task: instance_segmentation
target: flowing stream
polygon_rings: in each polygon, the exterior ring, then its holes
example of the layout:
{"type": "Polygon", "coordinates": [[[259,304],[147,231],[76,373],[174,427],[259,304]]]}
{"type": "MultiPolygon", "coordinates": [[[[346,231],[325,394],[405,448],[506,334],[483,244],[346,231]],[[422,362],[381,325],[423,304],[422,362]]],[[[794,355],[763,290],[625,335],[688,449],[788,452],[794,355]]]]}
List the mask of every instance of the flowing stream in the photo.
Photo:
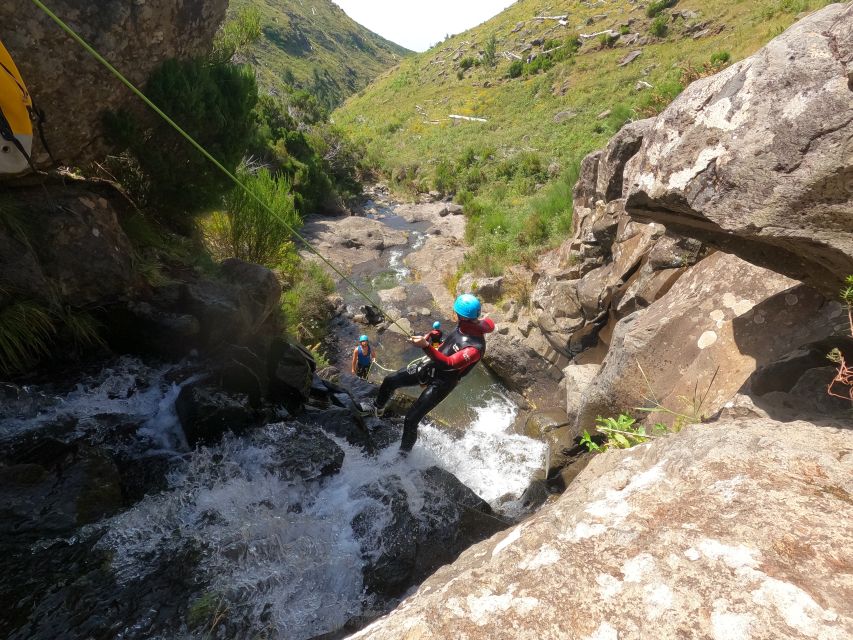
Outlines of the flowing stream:
{"type": "MultiPolygon", "coordinates": [[[[434,465],[445,468],[495,508],[503,521],[519,514],[519,498],[543,463],[545,445],[512,432],[518,408],[484,367],[468,377],[436,413],[443,425],[428,421],[420,427],[418,443],[408,460],[397,459],[396,444],[371,455],[339,438],[331,437],[345,454],[340,472],[327,478],[306,481],[289,476],[278,467],[274,443],[300,424],[276,421],[241,437],[227,436],[219,445],[189,449],[173,406],[181,387],[194,379],[180,373],[184,364],[150,365],[126,356],[62,389],[46,387],[18,389],[0,409],[0,443],[57,424],[73,424],[70,428],[94,437],[108,415],[110,424],[135,419],[142,424],[124,450],[171,465],[166,490],[146,496],[128,509],[67,535],[45,535],[13,547],[21,558],[18,571],[33,572],[29,584],[49,584],[27,610],[29,621],[10,634],[10,638],[99,637],[131,638],[220,637],[266,637],[302,640],[338,631],[351,619],[371,619],[395,603],[366,596],[362,572],[366,557],[383,553],[381,531],[389,509],[364,489],[379,479],[394,477],[400,480],[412,514],[427,513],[421,471],[434,465]],[[374,514],[370,534],[358,540],[353,529],[354,517],[367,511],[374,514]],[[82,618],[69,602],[77,591],[94,593],[82,618]],[[57,557],[79,553],[86,559],[69,567],[49,568],[57,557]],[[226,617],[233,627],[215,624],[226,617]],[[189,602],[183,609],[173,601],[189,602]]],[[[375,272],[358,274],[363,283],[377,289],[412,283],[402,260],[411,247],[391,251],[375,272]]],[[[385,366],[394,367],[419,354],[389,336],[380,339],[385,366]]],[[[410,236],[414,244],[423,240],[423,230],[414,228],[410,236]]],[[[9,575],[0,579],[0,593],[8,593],[9,575]]]]}

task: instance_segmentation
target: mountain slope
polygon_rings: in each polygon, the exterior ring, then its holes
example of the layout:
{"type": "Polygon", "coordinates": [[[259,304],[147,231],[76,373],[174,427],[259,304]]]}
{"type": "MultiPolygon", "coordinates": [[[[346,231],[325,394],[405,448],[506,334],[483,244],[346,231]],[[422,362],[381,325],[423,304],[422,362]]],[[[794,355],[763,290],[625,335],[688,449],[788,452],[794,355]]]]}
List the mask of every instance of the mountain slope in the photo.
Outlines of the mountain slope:
{"type": "Polygon", "coordinates": [[[649,3],[553,0],[544,11],[538,0],[520,0],[499,15],[476,28],[446,40],[425,53],[409,58],[344,104],[332,117],[368,146],[369,161],[389,175],[395,188],[412,192],[433,189],[455,194],[469,217],[469,241],[476,245],[465,267],[476,271],[498,273],[507,262],[522,260],[563,238],[570,227],[571,191],[580,158],[600,146],[627,121],[657,114],[691,81],[748,56],[795,21],[799,15],[830,3],[825,0],[660,0],[649,3]],[[486,122],[449,118],[453,115],[483,118],[486,122]]]}
{"type": "Polygon", "coordinates": [[[281,90],[283,84],[305,89],[313,93],[330,108],[335,106],[412,52],[387,40],[356,23],[330,0],[231,0],[229,8],[229,16],[250,6],[258,11],[261,19],[261,38],[243,54],[256,70],[259,82],[270,90],[281,90]]]}

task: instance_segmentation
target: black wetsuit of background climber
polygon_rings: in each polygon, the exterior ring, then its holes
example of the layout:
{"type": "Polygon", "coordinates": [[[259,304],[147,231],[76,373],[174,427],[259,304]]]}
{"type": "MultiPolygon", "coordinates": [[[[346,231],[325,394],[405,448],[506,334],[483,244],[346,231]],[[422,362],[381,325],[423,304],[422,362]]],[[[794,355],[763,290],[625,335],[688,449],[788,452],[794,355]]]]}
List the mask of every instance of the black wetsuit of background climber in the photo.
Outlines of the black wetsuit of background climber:
{"type": "Polygon", "coordinates": [[[423,349],[431,359],[417,367],[404,368],[387,377],[383,381],[376,399],[376,406],[382,408],[396,389],[407,386],[426,385],[424,390],[405,415],[403,434],[399,450],[406,452],[411,450],[417,438],[417,428],[420,420],[444,399],[455,387],[460,380],[472,370],[485,352],[485,343],[484,334],[492,330],[494,325],[484,324],[474,321],[463,321],[445,340],[438,348],[428,346],[423,349]]]}

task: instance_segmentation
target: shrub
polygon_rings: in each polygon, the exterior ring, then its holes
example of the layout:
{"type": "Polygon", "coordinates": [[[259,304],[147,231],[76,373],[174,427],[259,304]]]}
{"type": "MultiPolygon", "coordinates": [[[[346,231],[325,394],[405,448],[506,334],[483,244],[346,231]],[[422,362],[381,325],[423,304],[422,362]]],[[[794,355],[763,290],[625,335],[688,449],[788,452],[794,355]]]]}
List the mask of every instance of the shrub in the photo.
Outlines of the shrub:
{"type": "Polygon", "coordinates": [[[473,57],[467,56],[469,57],[462,58],[459,63],[460,70],[467,70],[473,66],[475,62],[473,57]]]}
{"type": "Polygon", "coordinates": [[[494,67],[497,61],[496,49],[497,45],[496,37],[493,33],[487,40],[485,44],[482,59],[483,64],[490,67],[494,67]]]}
{"type": "Polygon", "coordinates": [[[256,7],[244,7],[231,19],[225,21],[216,36],[213,47],[213,58],[226,63],[239,51],[259,38],[261,34],[261,13],[256,7]]]}
{"type": "Polygon", "coordinates": [[[294,255],[291,265],[282,276],[285,284],[281,307],[285,320],[287,331],[302,342],[313,344],[323,338],[326,332],[325,325],[331,313],[328,297],[334,290],[334,282],[318,263],[307,261],[301,261],[294,255]]]}
{"type": "Polygon", "coordinates": [[[650,3],[646,9],[646,15],[650,18],[654,18],[664,10],[673,6],[677,3],[677,0],[655,0],[650,3]]]}
{"type": "Polygon", "coordinates": [[[456,76],[458,80],[463,80],[464,78],[464,71],[461,69],[460,68],[457,72],[456,76]]]}
{"type": "Polygon", "coordinates": [[[219,259],[231,257],[272,267],[278,266],[284,259],[291,245],[291,234],[293,229],[301,224],[287,180],[274,178],[267,170],[263,169],[252,175],[241,172],[241,179],[251,193],[237,187],[225,197],[225,214],[214,214],[204,227],[204,235],[211,252],[219,259]],[[259,198],[260,203],[250,193],[259,198]]]}
{"type": "Polygon", "coordinates": [[[731,54],[727,51],[721,51],[713,53],[710,58],[710,62],[712,66],[721,66],[727,64],[731,58],[731,54]]]}
{"type": "MultiPolygon", "coordinates": [[[[150,75],[146,88],[148,97],[229,170],[234,171],[252,140],[256,122],[252,112],[257,100],[257,87],[251,69],[196,58],[195,60],[167,60],[150,75]]],[[[212,208],[232,185],[230,180],[156,114],[148,113],[140,120],[126,112],[113,112],[105,116],[106,131],[111,140],[132,154],[146,180],[138,197],[161,212],[172,228],[187,233],[191,228],[191,215],[212,208]]]]}
{"type": "Polygon", "coordinates": [[[613,47],[619,38],[619,34],[604,33],[599,37],[599,41],[602,47],[610,48],[613,47]]]}
{"type": "Polygon", "coordinates": [[[524,68],[524,61],[518,59],[512,61],[509,67],[507,74],[508,78],[516,78],[522,75],[524,68]]]}
{"type": "Polygon", "coordinates": [[[433,184],[436,190],[442,193],[451,193],[455,191],[456,187],[456,179],[455,172],[450,162],[443,160],[436,166],[434,173],[434,179],[433,184]]]}
{"type": "Polygon", "coordinates": [[[620,35],[626,35],[630,34],[631,30],[630,31],[630,26],[626,25],[621,25],[619,29],[620,35]]]}
{"type": "Polygon", "coordinates": [[[658,15],[651,24],[650,29],[651,34],[656,37],[661,38],[667,34],[668,28],[668,20],[666,15],[658,15]]]}

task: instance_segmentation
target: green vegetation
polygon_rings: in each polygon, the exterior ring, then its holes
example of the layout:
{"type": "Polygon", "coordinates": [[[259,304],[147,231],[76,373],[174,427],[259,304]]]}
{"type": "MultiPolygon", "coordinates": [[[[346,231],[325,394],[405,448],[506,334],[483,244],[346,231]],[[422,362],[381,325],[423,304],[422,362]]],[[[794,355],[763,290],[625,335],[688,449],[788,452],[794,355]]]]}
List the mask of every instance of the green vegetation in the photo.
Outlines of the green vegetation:
{"type": "MultiPolygon", "coordinates": [[[[291,264],[285,266],[280,275],[283,280],[282,310],[289,333],[305,344],[318,343],[325,335],[325,328],[330,312],[327,298],[334,290],[334,283],[327,273],[317,263],[299,261],[294,254],[291,264]]],[[[318,348],[313,349],[318,353],[318,348]]]]}
{"type": "MultiPolygon", "coordinates": [[[[213,207],[231,186],[231,182],[167,123],[150,111],[140,118],[125,112],[107,114],[105,123],[112,140],[127,152],[115,173],[141,205],[156,210],[166,223],[174,229],[187,232],[191,227],[193,215],[213,207]]],[[[257,101],[257,88],[251,71],[219,61],[196,59],[182,61],[168,60],[153,72],[145,88],[147,96],[193,137],[228,169],[234,171],[245,153],[256,126],[253,110],[257,101]]]]}
{"type": "Polygon", "coordinates": [[[257,22],[261,34],[247,46],[238,48],[238,58],[250,61],[256,72],[259,84],[268,92],[278,96],[293,89],[308,91],[327,109],[335,107],[350,95],[364,88],[375,78],[395,65],[410,52],[355,23],[331,0],[316,0],[308,4],[295,0],[232,0],[229,4],[229,27],[220,39],[227,42],[235,39],[230,32],[245,30],[246,22],[251,28],[257,22]],[[251,20],[239,19],[248,9],[251,20]]]}
{"type": "MultiPolygon", "coordinates": [[[[550,212],[538,216],[539,198],[562,190],[567,196],[573,185],[572,170],[587,153],[603,146],[623,123],[659,113],[692,81],[751,54],[795,20],[790,0],[783,6],[777,1],[680,0],[678,10],[699,12],[699,19],[673,18],[670,2],[657,2],[651,18],[627,0],[608,4],[607,18],[588,28],[579,26],[602,10],[567,0],[549,4],[549,15],[570,14],[570,27],[555,29],[552,21],[532,21],[542,10],[533,0],[521,0],[478,28],[449,38],[426,53],[403,60],[398,67],[352,97],[332,114],[336,124],[353,133],[356,142],[365,146],[365,165],[387,178],[392,189],[407,196],[434,189],[455,197],[472,223],[469,239],[473,246],[464,268],[491,274],[560,242],[569,230],[567,213],[555,220],[550,212]],[[604,48],[596,38],[582,41],[578,36],[610,29],[621,35],[630,20],[632,33],[647,33],[657,17],[666,22],[668,34],[644,46],[641,59],[621,67],[619,63],[635,45],[625,44],[624,36],[604,48]],[[496,66],[472,64],[457,80],[458,63],[453,56],[476,58],[493,37],[496,45],[496,66]],[[710,20],[710,35],[694,40],[696,24],[710,20]],[[453,122],[450,113],[485,118],[487,122],[453,122]],[[525,51],[520,44],[542,38],[543,45],[525,51]],[[512,30],[523,21],[525,37],[512,30]],[[762,10],[771,7],[774,16],[765,19],[762,10]]],[[[804,0],[806,12],[825,6],[828,0],[804,0]]]]}
{"type": "Polygon", "coordinates": [[[225,197],[224,211],[214,213],[202,226],[206,242],[214,257],[221,260],[227,257],[233,257],[275,268],[283,263],[288,253],[292,251],[291,231],[301,226],[301,219],[296,209],[290,186],[286,178],[275,179],[268,170],[262,169],[253,174],[243,171],[238,176],[249,189],[249,193],[236,187],[225,197]]]}
{"type": "Polygon", "coordinates": [[[663,38],[668,33],[668,18],[664,13],[656,17],[652,22],[650,26],[650,32],[654,37],[663,38]]]}
{"type": "MultiPolygon", "coordinates": [[[[827,356],[829,360],[837,365],[837,371],[836,375],[830,383],[827,389],[828,395],[851,401],[853,404],[853,369],[847,365],[843,354],[839,348],[833,348],[827,356]],[[848,387],[846,396],[841,395],[833,391],[833,387],[837,384],[848,387]]],[[[849,328],[851,336],[853,337],[853,275],[848,275],[845,280],[845,286],[840,293],[840,299],[847,306],[849,328]]]]}
{"type": "MultiPolygon", "coordinates": [[[[645,426],[635,426],[636,419],[627,414],[621,414],[616,418],[608,417],[604,418],[599,415],[596,419],[596,430],[605,435],[605,439],[600,445],[586,429],[580,440],[580,444],[586,447],[589,452],[601,452],[611,449],[626,449],[645,442],[657,436],[651,434],[647,434],[645,426]]],[[[665,433],[667,429],[661,424],[656,424],[653,430],[660,434],[665,433]]]]}
{"type": "Polygon", "coordinates": [[[664,10],[673,6],[677,3],[677,0],[655,0],[650,3],[646,9],[646,16],[650,18],[654,18],[660,14],[664,10]]]}
{"type": "MultiPolygon", "coordinates": [[[[56,297],[47,302],[28,300],[14,300],[4,305],[0,304],[0,375],[9,375],[22,372],[39,360],[50,355],[58,343],[69,345],[68,351],[79,353],[92,346],[101,345],[100,324],[85,310],[62,304],[56,297]]],[[[0,298],[4,297],[6,292],[0,291],[0,298]]]]}

